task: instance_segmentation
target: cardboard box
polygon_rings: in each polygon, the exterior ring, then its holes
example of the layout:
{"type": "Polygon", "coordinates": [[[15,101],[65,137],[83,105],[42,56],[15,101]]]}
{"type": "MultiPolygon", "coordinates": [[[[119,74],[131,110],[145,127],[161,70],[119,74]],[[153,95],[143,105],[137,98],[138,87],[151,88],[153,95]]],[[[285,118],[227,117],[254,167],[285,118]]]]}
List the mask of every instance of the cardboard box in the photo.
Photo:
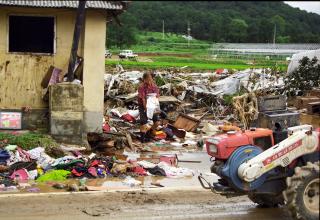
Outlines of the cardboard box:
{"type": "Polygon", "coordinates": [[[320,101],[320,98],[315,96],[309,96],[307,97],[297,97],[296,100],[295,106],[298,110],[299,109],[307,108],[308,103],[315,102],[316,102],[320,101]]]}

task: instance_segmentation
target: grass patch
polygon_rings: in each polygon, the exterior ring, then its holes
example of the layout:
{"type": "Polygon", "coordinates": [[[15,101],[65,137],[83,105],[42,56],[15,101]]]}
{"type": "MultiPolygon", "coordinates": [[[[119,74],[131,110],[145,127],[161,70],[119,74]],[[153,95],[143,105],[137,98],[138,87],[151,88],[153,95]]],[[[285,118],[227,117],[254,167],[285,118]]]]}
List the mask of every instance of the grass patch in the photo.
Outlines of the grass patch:
{"type": "MultiPolygon", "coordinates": [[[[196,70],[205,70],[209,71],[218,69],[219,68],[234,69],[241,70],[249,68],[271,68],[277,65],[280,70],[285,71],[288,64],[285,60],[285,57],[277,57],[271,56],[269,60],[266,60],[266,56],[262,55],[245,55],[219,54],[216,59],[212,59],[213,52],[212,49],[217,46],[215,43],[195,39],[190,41],[188,45],[188,40],[180,35],[170,33],[166,33],[164,39],[161,32],[151,32],[143,31],[137,33],[137,44],[129,47],[131,48],[121,48],[122,49],[130,49],[137,53],[146,53],[151,54],[148,58],[154,62],[138,61],[133,61],[125,60],[123,61],[107,60],[106,65],[114,66],[119,63],[125,68],[132,69],[136,68],[143,69],[164,69],[172,67],[180,68],[188,65],[187,69],[196,70]],[[249,62],[253,62],[254,59],[255,65],[249,64],[249,62]],[[161,56],[157,56],[156,54],[161,54],[161,56]]],[[[109,48],[115,56],[121,50],[119,48],[109,48]]]]}
{"type": "Polygon", "coordinates": [[[12,145],[17,145],[21,147],[21,148],[25,150],[29,150],[39,146],[42,147],[47,148],[59,146],[58,145],[50,136],[42,134],[32,132],[18,135],[14,135],[9,133],[0,132],[0,142],[5,142],[12,145]]]}
{"type": "MultiPolygon", "coordinates": [[[[221,68],[232,69],[243,70],[249,68],[265,68],[273,66],[271,65],[262,65],[264,64],[252,66],[254,65],[252,65],[237,63],[233,64],[229,63],[217,63],[195,62],[168,62],[170,61],[164,62],[160,61],[156,62],[150,62],[128,61],[129,60],[122,61],[110,60],[106,60],[106,65],[110,65],[114,67],[117,65],[115,64],[120,64],[125,68],[132,68],[153,69],[165,69],[173,67],[177,67],[179,68],[187,66],[189,68],[187,69],[198,70],[215,70],[221,68]]],[[[281,69],[282,68],[286,68],[286,66],[284,65],[279,65],[281,69]]]]}

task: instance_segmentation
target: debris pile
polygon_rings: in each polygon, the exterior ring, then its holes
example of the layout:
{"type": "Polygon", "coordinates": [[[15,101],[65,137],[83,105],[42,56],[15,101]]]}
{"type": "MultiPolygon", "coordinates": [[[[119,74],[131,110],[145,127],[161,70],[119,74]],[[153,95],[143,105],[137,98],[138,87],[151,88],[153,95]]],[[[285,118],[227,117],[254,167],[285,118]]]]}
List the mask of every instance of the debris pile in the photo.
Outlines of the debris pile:
{"type": "Polygon", "coordinates": [[[139,158],[139,160],[125,156],[124,148],[132,149],[132,141],[130,135],[123,135],[115,133],[106,133],[102,134],[90,133],[88,139],[92,147],[92,152],[86,152],[86,148],[69,147],[61,146],[49,151],[40,146],[28,147],[28,149],[24,149],[16,145],[8,144],[6,139],[0,141],[0,191],[19,192],[17,191],[39,192],[41,184],[48,184],[57,189],[63,189],[71,191],[88,190],[97,190],[97,189],[84,183],[85,179],[93,179],[100,178],[107,179],[116,177],[123,179],[122,183],[127,186],[133,187],[140,186],[139,181],[132,177],[145,176],[149,175],[152,176],[181,177],[193,175],[193,171],[185,168],[181,168],[177,167],[177,163],[173,163],[163,155],[155,163],[139,158]],[[70,184],[64,182],[70,179],[79,179],[80,186],[74,183],[70,184]],[[57,156],[59,153],[61,157],[54,157],[50,156],[54,150],[57,156]],[[46,154],[50,151],[50,155],[46,154]]]}
{"type": "MultiPolygon", "coordinates": [[[[267,69],[246,69],[246,70],[235,72],[236,71],[218,70],[216,72],[198,73],[190,73],[170,70],[154,73],[154,79],[160,90],[160,98],[159,98],[161,110],[167,113],[169,118],[174,122],[180,113],[187,114],[201,119],[205,116],[210,115],[212,119],[217,121],[232,118],[238,118],[247,128],[248,122],[239,114],[248,114],[243,112],[244,109],[239,109],[239,103],[231,104],[235,101],[232,97],[248,93],[259,95],[276,92],[281,93],[284,87],[283,77],[277,72],[267,69]],[[234,107],[237,115],[234,115],[234,107]]],[[[111,74],[105,74],[105,106],[106,114],[121,118],[128,122],[135,122],[139,120],[139,113],[137,103],[137,88],[142,79],[143,72],[137,71],[133,71],[129,72],[121,71],[121,73],[111,74]]],[[[256,119],[256,115],[251,107],[251,113],[250,120],[256,119]]]]}
{"type": "MultiPolygon", "coordinates": [[[[205,73],[185,73],[174,70],[155,73],[153,77],[160,91],[160,96],[157,100],[161,111],[156,117],[150,116],[147,124],[140,126],[139,122],[140,116],[138,102],[138,87],[144,74],[138,71],[125,72],[122,68],[118,74],[105,74],[105,116],[101,124],[104,133],[91,132],[86,135],[91,148],[90,153],[84,148],[73,148],[56,145],[48,147],[41,145],[46,142],[32,142],[27,149],[0,138],[0,191],[12,191],[24,189],[34,192],[39,191],[38,184],[46,183],[57,189],[62,189],[74,191],[85,190],[103,190],[116,187],[109,177],[121,178],[121,187],[139,187],[142,183],[137,177],[152,176],[160,176],[168,178],[177,178],[194,176],[194,171],[183,167],[179,167],[177,152],[195,152],[203,149],[205,138],[218,133],[239,130],[243,128],[248,129],[258,117],[259,97],[269,93],[283,93],[283,78],[269,69],[249,69],[237,72],[224,70],[205,73]],[[86,184],[86,179],[107,179],[101,186],[91,186],[86,184]],[[79,179],[80,184],[66,183],[69,179],[79,179]],[[145,133],[149,137],[141,139],[141,133],[145,133]]],[[[311,111],[317,112],[318,104],[311,103],[311,111]]]]}

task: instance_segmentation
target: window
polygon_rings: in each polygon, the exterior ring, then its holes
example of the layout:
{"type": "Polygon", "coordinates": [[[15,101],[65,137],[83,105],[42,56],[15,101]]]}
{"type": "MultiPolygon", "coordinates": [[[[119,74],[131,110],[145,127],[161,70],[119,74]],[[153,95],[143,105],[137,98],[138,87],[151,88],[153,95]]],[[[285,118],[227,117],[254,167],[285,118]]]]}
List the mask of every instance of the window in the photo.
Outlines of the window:
{"type": "Polygon", "coordinates": [[[254,145],[258,146],[265,150],[271,147],[272,145],[271,137],[269,136],[264,136],[266,137],[262,137],[256,138],[254,140],[254,145]]]}
{"type": "Polygon", "coordinates": [[[45,53],[54,54],[54,33],[55,35],[54,26],[54,17],[49,17],[27,16],[9,16],[9,52],[20,52],[41,53],[45,53]]]}

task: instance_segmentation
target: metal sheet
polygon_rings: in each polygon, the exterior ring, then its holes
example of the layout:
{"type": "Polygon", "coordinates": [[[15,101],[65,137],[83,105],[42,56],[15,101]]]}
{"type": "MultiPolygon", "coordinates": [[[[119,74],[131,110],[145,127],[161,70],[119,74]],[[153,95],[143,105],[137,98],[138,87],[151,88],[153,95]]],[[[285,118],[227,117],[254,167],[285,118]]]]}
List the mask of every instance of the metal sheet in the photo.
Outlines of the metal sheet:
{"type": "MultiPolygon", "coordinates": [[[[0,0],[0,5],[13,6],[35,7],[39,7],[60,8],[77,8],[78,6],[78,1],[70,0],[36,0],[32,1],[28,0],[0,0]]],[[[117,10],[124,10],[123,6],[120,1],[87,1],[86,6],[86,8],[104,9],[117,10]]]]}

